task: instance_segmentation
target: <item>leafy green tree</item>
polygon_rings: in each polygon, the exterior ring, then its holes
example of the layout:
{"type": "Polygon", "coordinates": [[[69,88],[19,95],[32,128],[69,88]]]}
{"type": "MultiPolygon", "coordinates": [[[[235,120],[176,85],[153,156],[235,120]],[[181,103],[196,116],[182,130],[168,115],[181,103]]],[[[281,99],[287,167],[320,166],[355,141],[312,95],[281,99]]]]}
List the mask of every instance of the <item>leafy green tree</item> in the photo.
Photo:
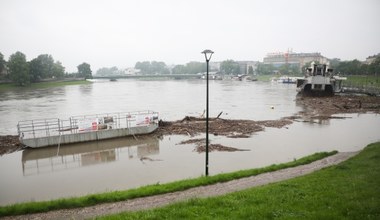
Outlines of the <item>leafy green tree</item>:
{"type": "Polygon", "coordinates": [[[365,74],[366,70],[364,70],[363,71],[361,62],[355,59],[355,60],[350,61],[346,61],[340,62],[338,66],[337,67],[335,72],[344,74],[345,75],[354,75],[365,74]]]}
{"type": "Polygon", "coordinates": [[[37,82],[43,78],[42,68],[43,70],[42,64],[39,59],[35,58],[29,62],[29,73],[31,82],[37,82]]]}
{"type": "Polygon", "coordinates": [[[97,70],[96,75],[103,76],[112,76],[119,75],[121,74],[121,70],[120,72],[117,67],[114,67],[116,66],[110,68],[104,67],[97,70]]]}
{"type": "Polygon", "coordinates": [[[369,74],[375,75],[377,75],[375,76],[380,75],[380,56],[379,56],[368,66],[368,70],[369,74]]]}
{"type": "Polygon", "coordinates": [[[206,63],[204,62],[190,62],[186,64],[186,73],[189,74],[195,74],[203,72],[207,71],[206,70],[206,63]]]}
{"type": "Polygon", "coordinates": [[[172,73],[175,74],[195,74],[203,72],[207,71],[206,70],[206,63],[202,62],[190,62],[185,65],[177,65],[172,69],[172,73]]]}
{"type": "Polygon", "coordinates": [[[186,69],[185,65],[176,65],[172,70],[172,74],[186,74],[186,69]]]}
{"type": "Polygon", "coordinates": [[[240,73],[240,67],[238,63],[232,60],[225,60],[227,61],[223,61],[220,66],[220,71],[225,74],[234,74],[236,75],[240,73]]]}
{"type": "Polygon", "coordinates": [[[248,69],[248,73],[249,75],[253,75],[254,73],[253,67],[251,66],[249,66],[248,69]]]}
{"type": "Polygon", "coordinates": [[[289,64],[283,64],[285,65],[281,65],[279,68],[279,72],[282,74],[286,74],[285,75],[289,74],[289,64]]]}
{"type": "Polygon", "coordinates": [[[78,70],[78,76],[81,77],[85,78],[86,79],[92,78],[92,71],[90,65],[90,64],[84,62],[84,63],[81,64],[77,66],[78,70]]]}
{"type": "Polygon", "coordinates": [[[42,78],[51,78],[53,76],[54,60],[52,56],[47,54],[43,54],[38,56],[37,59],[39,59],[42,65],[43,69],[42,78]]]}
{"type": "Polygon", "coordinates": [[[350,74],[357,75],[361,74],[361,65],[362,65],[360,61],[356,59],[352,61],[351,61],[347,64],[349,64],[349,66],[348,70],[350,74]]]}
{"type": "Polygon", "coordinates": [[[163,62],[151,61],[153,62],[145,61],[143,62],[137,62],[135,65],[135,69],[139,69],[142,74],[169,74],[170,72],[165,63],[163,62]]]}
{"type": "Polygon", "coordinates": [[[137,62],[135,65],[135,69],[139,69],[142,74],[151,74],[151,72],[152,72],[150,68],[151,68],[150,62],[148,61],[144,61],[142,62],[137,62]]]}
{"type": "Polygon", "coordinates": [[[285,64],[285,65],[280,66],[279,69],[280,73],[283,74],[292,75],[296,75],[300,74],[300,71],[298,65],[285,64]]]}
{"type": "Polygon", "coordinates": [[[276,69],[272,64],[267,64],[259,63],[257,68],[257,72],[260,74],[264,75],[273,74],[276,69]]]}
{"type": "Polygon", "coordinates": [[[51,74],[52,72],[52,77],[60,79],[60,78],[64,78],[65,72],[65,67],[63,67],[61,62],[60,61],[56,61],[53,66],[52,70],[51,74]]]}
{"type": "Polygon", "coordinates": [[[6,64],[6,60],[5,62],[4,57],[2,53],[0,51],[0,76],[1,74],[5,68],[6,64]]]}
{"type": "Polygon", "coordinates": [[[334,59],[329,59],[330,67],[331,68],[335,71],[336,69],[339,65],[341,61],[339,58],[332,58],[334,59]]]}
{"type": "Polygon", "coordinates": [[[60,75],[59,73],[55,72],[53,72],[57,69],[56,65],[60,66],[58,68],[61,68],[62,65],[60,63],[58,64],[54,63],[54,60],[52,56],[47,54],[41,54],[36,58],[31,61],[30,62],[30,71],[31,81],[33,82],[37,82],[43,79],[49,78],[58,77],[57,74],[60,75]]]}
{"type": "Polygon", "coordinates": [[[151,64],[151,74],[169,74],[170,72],[165,63],[164,62],[160,62],[152,61],[151,64]]]}
{"type": "Polygon", "coordinates": [[[26,56],[22,53],[18,51],[10,56],[8,63],[9,72],[12,80],[16,85],[23,86],[30,84],[30,78],[28,68],[28,63],[26,60],[26,56]]]}

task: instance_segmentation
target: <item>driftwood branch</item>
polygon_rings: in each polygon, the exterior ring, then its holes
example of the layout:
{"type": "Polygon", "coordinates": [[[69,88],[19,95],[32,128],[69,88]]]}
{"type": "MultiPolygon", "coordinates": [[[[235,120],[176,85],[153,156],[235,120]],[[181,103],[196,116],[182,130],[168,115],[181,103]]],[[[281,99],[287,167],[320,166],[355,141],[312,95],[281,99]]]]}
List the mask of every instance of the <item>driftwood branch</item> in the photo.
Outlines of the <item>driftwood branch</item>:
{"type": "Polygon", "coordinates": [[[216,118],[217,119],[222,115],[223,111],[221,111],[216,118]]]}

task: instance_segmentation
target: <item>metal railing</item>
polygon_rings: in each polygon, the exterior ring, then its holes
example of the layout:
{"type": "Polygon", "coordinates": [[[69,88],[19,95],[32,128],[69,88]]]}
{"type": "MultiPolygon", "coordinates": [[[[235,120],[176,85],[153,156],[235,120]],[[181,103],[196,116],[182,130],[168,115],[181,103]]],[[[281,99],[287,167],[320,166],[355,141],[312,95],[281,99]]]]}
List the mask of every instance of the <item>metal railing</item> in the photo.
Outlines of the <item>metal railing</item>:
{"type": "Polygon", "coordinates": [[[100,130],[113,129],[128,128],[140,126],[148,126],[151,124],[158,124],[158,112],[147,110],[143,111],[127,112],[108,113],[89,115],[72,116],[68,119],[64,120],[56,118],[31,120],[20,121],[17,126],[19,137],[22,139],[38,138],[43,137],[57,136],[65,134],[71,134],[83,132],[99,131],[100,130]]]}
{"type": "Polygon", "coordinates": [[[365,83],[358,83],[348,82],[344,81],[342,86],[345,92],[363,93],[376,95],[380,95],[380,88],[378,85],[370,83],[371,82],[365,83]]]}

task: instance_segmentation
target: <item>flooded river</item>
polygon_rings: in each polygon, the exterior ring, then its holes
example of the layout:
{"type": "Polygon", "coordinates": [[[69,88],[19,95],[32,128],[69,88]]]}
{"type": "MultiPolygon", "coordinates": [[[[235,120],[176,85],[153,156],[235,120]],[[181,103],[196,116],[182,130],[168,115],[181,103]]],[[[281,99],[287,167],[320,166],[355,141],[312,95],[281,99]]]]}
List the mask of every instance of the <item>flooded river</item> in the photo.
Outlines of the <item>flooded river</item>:
{"type": "MultiPolygon", "coordinates": [[[[187,136],[165,136],[161,139],[151,137],[125,138],[66,146],[24,150],[0,157],[0,205],[26,201],[37,201],[109,191],[127,189],[149,184],[161,183],[188,178],[197,177],[204,174],[205,153],[196,153],[194,144],[181,145],[177,143],[191,138],[187,136]]],[[[151,110],[158,111],[162,120],[181,120],[185,115],[198,116],[205,110],[205,82],[200,80],[145,81],[141,80],[120,80],[116,82],[96,81],[91,84],[32,90],[19,90],[3,92],[0,97],[0,135],[17,134],[16,124],[20,120],[37,119],[49,117],[65,119],[75,115],[142,110],[151,110]]],[[[373,114],[345,114],[346,119],[336,119],[326,120],[319,123],[308,123],[296,122],[284,128],[266,128],[264,132],[258,132],[250,138],[233,139],[220,136],[209,136],[212,143],[249,150],[233,152],[210,152],[210,175],[244,169],[266,166],[275,163],[287,162],[316,152],[336,150],[341,151],[357,151],[369,143],[380,140],[380,116],[373,114]]],[[[215,116],[223,110],[222,118],[259,120],[276,119],[292,115],[303,109],[294,102],[296,93],[294,85],[258,82],[220,81],[210,81],[210,116],[215,116]]]]}

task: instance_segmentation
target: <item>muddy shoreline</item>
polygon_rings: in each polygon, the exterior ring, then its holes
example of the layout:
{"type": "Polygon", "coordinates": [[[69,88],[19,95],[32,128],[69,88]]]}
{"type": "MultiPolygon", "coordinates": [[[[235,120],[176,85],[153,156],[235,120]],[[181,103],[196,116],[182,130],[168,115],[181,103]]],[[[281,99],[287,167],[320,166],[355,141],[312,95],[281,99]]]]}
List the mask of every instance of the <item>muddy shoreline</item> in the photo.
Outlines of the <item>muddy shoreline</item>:
{"type": "Polygon", "coordinates": [[[6,135],[4,136],[0,136],[0,156],[6,154],[12,153],[16,151],[21,150],[23,147],[19,140],[18,136],[10,135],[6,135]]]}
{"type": "MultiPolygon", "coordinates": [[[[344,117],[332,116],[336,114],[347,113],[368,113],[366,112],[380,113],[380,97],[371,96],[337,95],[332,97],[307,97],[297,96],[295,100],[297,106],[301,106],[304,110],[299,112],[292,116],[286,117],[276,120],[265,120],[261,121],[245,120],[236,120],[217,118],[210,118],[209,123],[209,131],[211,134],[225,136],[229,138],[248,138],[253,134],[260,131],[264,131],[266,127],[282,128],[293,123],[295,121],[314,123],[319,123],[324,120],[335,118],[340,118],[344,119],[344,117]]],[[[173,121],[169,122],[165,121],[160,121],[160,126],[152,135],[160,137],[166,135],[186,135],[190,138],[205,132],[205,119],[186,116],[181,120],[173,121]]],[[[19,141],[18,136],[7,135],[5,136],[0,136],[0,155],[11,153],[19,150],[23,148],[22,144],[19,141]]],[[[215,145],[215,150],[229,151],[233,151],[232,148],[220,145],[215,145]]],[[[197,144],[196,152],[202,152],[204,148],[202,142],[197,144]]],[[[234,150],[240,150],[236,148],[234,150]]]]}

